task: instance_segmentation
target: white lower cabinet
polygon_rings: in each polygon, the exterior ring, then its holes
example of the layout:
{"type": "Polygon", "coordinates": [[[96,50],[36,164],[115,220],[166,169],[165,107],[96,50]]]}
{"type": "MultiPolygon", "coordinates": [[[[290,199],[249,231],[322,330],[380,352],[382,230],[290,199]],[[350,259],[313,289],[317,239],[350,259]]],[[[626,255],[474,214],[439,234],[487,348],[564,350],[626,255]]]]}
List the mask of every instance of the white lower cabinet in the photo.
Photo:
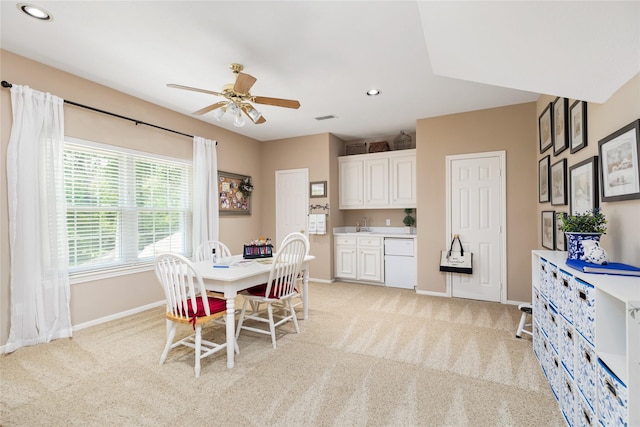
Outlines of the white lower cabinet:
{"type": "Polygon", "coordinates": [[[357,266],[358,262],[356,237],[338,237],[335,242],[335,273],[336,277],[355,280],[357,277],[357,266]]]}
{"type": "Polygon", "coordinates": [[[380,283],[384,283],[383,254],[383,237],[368,237],[340,236],[335,239],[335,275],[337,279],[355,280],[369,282],[380,283]]]}
{"type": "Polygon", "coordinates": [[[532,251],[533,350],[556,398],[567,425],[572,426],[640,426],[640,405],[629,402],[640,402],[640,311],[640,278],[610,275],[586,274],[566,266],[566,252],[550,251],[532,251]]]}

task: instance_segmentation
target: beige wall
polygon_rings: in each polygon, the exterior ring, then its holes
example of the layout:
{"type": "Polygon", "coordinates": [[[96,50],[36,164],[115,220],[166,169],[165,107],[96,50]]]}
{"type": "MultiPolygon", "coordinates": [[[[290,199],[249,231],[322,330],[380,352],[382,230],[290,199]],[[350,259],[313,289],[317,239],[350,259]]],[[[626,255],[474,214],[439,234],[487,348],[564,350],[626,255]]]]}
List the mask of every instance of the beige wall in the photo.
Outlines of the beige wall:
{"type": "MultiPolygon", "coordinates": [[[[218,140],[218,161],[220,169],[258,177],[261,166],[259,142],[140,100],[111,89],[29,60],[0,49],[2,79],[20,85],[27,85],[39,91],[48,92],[69,100],[189,134],[218,140]]],[[[74,137],[187,159],[192,158],[192,142],[189,138],[75,107],[65,105],[65,134],[74,137]]],[[[163,296],[152,271],[77,284],[71,286],[71,321],[76,325],[162,300],[163,296]]],[[[1,89],[0,94],[0,169],[0,292],[0,343],[5,343],[8,337],[10,313],[10,261],[9,252],[6,159],[12,116],[9,90],[1,89]]],[[[260,234],[261,222],[255,219],[262,217],[263,186],[257,181],[256,189],[252,195],[253,211],[251,216],[235,217],[222,217],[220,221],[220,239],[226,242],[234,252],[240,253],[243,243],[260,234]]]]}
{"type": "MultiPolygon", "coordinates": [[[[586,147],[575,153],[571,154],[569,149],[562,152],[557,156],[553,156],[553,147],[543,153],[539,154],[539,144],[537,139],[536,144],[537,161],[549,154],[551,166],[562,158],[567,158],[567,169],[572,166],[592,156],[598,156],[598,142],[609,135],[640,117],[640,74],[637,74],[610,98],[607,102],[602,104],[587,103],[587,129],[588,143],[586,147]]],[[[608,230],[606,235],[602,236],[601,244],[608,252],[610,260],[636,265],[640,265],[640,199],[615,202],[601,202],[600,206],[608,221],[608,230]]],[[[552,210],[558,212],[569,212],[569,205],[563,206],[553,206],[549,203],[543,203],[537,205],[538,219],[542,210],[552,210]]],[[[552,96],[541,96],[537,103],[537,115],[540,115],[547,105],[556,99],[552,96]]],[[[541,228],[539,219],[536,223],[539,237],[541,228]]],[[[539,238],[536,243],[536,247],[541,248],[539,238]]],[[[569,107],[575,101],[571,99],[569,103],[569,107]]]]}
{"type": "Polygon", "coordinates": [[[536,244],[536,229],[532,225],[536,220],[536,163],[535,139],[536,135],[535,102],[511,106],[417,120],[417,166],[419,223],[418,228],[418,290],[442,293],[446,292],[445,274],[438,271],[439,251],[444,248],[450,238],[446,234],[445,156],[450,155],[506,150],[507,207],[507,299],[519,301],[529,301],[531,290],[530,278],[531,250],[536,244]]]}
{"type": "MultiPolygon", "coordinates": [[[[333,276],[333,236],[330,230],[335,226],[335,220],[340,221],[340,217],[333,216],[337,211],[337,205],[332,202],[337,199],[336,178],[332,179],[333,161],[331,156],[339,142],[338,138],[328,133],[308,136],[291,138],[270,141],[263,143],[261,152],[262,166],[261,182],[263,183],[265,191],[263,202],[263,209],[262,228],[267,235],[276,237],[275,200],[275,171],[282,170],[308,168],[309,182],[318,181],[327,181],[327,198],[311,198],[308,204],[317,204],[322,205],[329,203],[330,208],[327,225],[328,233],[324,235],[309,235],[311,252],[316,258],[310,266],[310,277],[322,280],[331,280],[333,276]]],[[[319,213],[322,211],[313,211],[319,213]]]]}

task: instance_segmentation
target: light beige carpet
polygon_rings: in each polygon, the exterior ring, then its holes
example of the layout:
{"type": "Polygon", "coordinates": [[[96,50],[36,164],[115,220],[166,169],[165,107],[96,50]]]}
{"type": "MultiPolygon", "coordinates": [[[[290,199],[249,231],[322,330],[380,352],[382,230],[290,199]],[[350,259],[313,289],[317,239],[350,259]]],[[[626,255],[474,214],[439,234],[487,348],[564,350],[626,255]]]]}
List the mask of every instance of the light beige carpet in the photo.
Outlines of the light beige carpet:
{"type": "MultiPolygon", "coordinates": [[[[243,332],[239,338],[240,352],[234,369],[227,369],[225,351],[203,360],[201,378],[193,378],[193,355],[188,348],[174,349],[163,366],[158,365],[165,334],[163,307],[77,332],[73,338],[22,349],[0,358],[0,423],[4,426],[72,425],[83,426],[157,426],[162,425],[255,426],[564,426],[558,406],[533,354],[530,337],[514,338],[519,318],[517,307],[476,301],[420,296],[413,291],[344,283],[324,284],[310,283],[310,319],[300,322],[301,333],[296,335],[290,323],[278,337],[278,349],[272,349],[269,336],[243,332]]],[[[221,339],[225,328],[207,328],[204,334],[221,339]]],[[[189,326],[178,331],[189,333],[189,326]]]]}

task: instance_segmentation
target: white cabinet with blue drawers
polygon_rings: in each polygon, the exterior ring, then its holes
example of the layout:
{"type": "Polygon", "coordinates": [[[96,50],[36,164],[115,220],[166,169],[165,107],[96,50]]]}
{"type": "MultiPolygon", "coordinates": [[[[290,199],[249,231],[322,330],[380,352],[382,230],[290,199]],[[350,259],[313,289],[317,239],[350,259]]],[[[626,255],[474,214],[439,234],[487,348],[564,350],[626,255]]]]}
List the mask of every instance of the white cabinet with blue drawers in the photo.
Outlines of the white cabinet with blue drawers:
{"type": "Polygon", "coordinates": [[[532,251],[533,350],[556,398],[568,426],[640,426],[640,278],[610,275],[587,274],[566,266],[567,253],[556,251],[532,251]]]}

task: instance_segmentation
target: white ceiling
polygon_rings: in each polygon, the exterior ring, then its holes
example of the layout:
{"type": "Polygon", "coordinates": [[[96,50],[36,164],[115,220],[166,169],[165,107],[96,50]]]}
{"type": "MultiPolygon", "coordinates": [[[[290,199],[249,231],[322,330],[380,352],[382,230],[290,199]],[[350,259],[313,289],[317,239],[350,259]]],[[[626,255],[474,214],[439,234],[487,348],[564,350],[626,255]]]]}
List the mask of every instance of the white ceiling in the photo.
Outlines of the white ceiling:
{"type": "MultiPolygon", "coordinates": [[[[330,132],[346,140],[377,137],[415,130],[416,119],[533,101],[542,93],[602,103],[640,70],[640,2],[501,2],[331,1],[29,1],[48,10],[54,17],[53,22],[42,22],[28,17],[18,10],[16,1],[1,1],[1,48],[187,115],[220,99],[210,95],[167,88],[167,82],[217,91],[234,80],[228,64],[235,62],[245,65],[245,72],[259,79],[250,92],[255,95],[296,99],[302,103],[298,110],[258,105],[268,122],[235,129],[229,116],[218,122],[208,114],[200,119],[259,140],[266,140],[330,132]],[[383,92],[377,97],[367,97],[364,92],[375,87],[383,92]],[[317,121],[315,117],[335,114],[337,119],[317,121]]],[[[71,100],[99,107],[99,101],[71,100]]]]}

